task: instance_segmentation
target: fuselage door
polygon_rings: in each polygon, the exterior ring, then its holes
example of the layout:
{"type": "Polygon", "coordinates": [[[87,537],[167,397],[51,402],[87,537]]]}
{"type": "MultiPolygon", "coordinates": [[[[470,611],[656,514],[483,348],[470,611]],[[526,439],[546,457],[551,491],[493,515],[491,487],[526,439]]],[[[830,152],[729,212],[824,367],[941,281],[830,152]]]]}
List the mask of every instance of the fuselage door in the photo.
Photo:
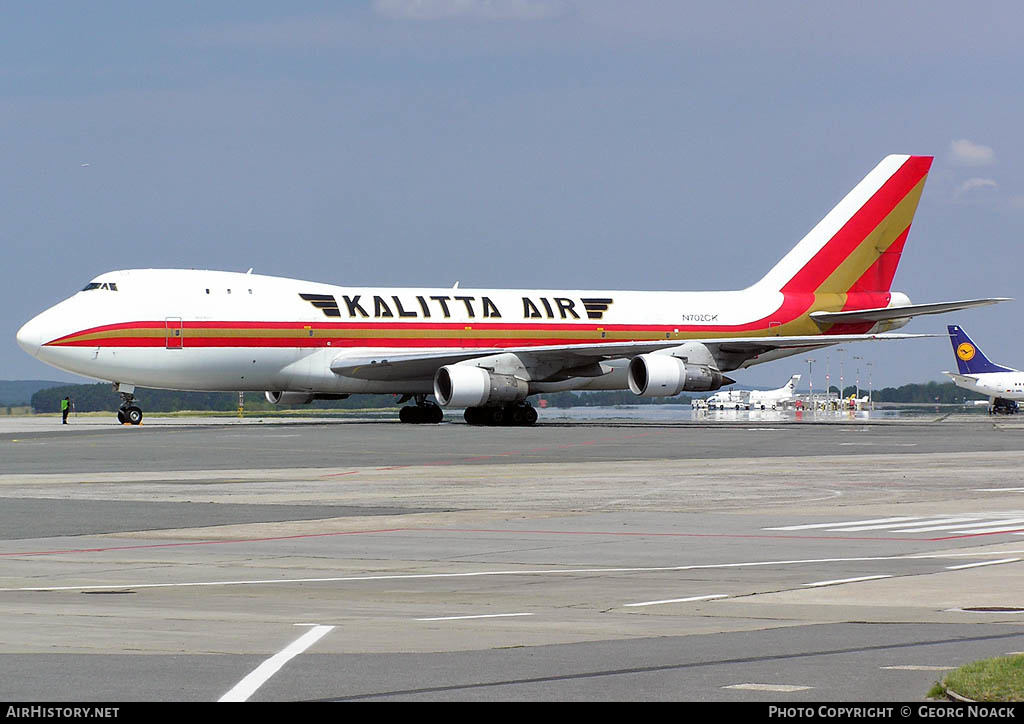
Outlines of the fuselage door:
{"type": "Polygon", "coordinates": [[[165,340],[167,349],[183,349],[183,322],[181,317],[165,317],[165,340]]]}

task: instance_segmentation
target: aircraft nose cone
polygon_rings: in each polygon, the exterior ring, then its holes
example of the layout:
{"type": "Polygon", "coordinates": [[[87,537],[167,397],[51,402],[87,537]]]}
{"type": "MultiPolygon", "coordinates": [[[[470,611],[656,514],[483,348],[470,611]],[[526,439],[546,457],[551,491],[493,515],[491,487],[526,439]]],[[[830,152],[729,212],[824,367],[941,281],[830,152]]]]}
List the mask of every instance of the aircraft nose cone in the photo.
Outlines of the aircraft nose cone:
{"type": "Polygon", "coordinates": [[[37,356],[40,349],[46,340],[44,339],[42,326],[38,321],[38,317],[23,325],[17,333],[16,338],[19,345],[28,353],[33,356],[37,356]]]}

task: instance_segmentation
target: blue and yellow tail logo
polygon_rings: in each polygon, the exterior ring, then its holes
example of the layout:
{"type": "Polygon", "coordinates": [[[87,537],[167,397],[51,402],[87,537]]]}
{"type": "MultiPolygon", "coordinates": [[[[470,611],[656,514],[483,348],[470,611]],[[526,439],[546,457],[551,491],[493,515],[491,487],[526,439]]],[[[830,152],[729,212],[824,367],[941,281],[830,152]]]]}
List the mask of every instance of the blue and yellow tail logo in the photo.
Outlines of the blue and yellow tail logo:
{"type": "Polygon", "coordinates": [[[961,327],[954,325],[949,325],[947,329],[957,362],[960,374],[965,375],[1013,371],[1012,369],[995,364],[989,361],[981,349],[975,344],[961,327]]]}

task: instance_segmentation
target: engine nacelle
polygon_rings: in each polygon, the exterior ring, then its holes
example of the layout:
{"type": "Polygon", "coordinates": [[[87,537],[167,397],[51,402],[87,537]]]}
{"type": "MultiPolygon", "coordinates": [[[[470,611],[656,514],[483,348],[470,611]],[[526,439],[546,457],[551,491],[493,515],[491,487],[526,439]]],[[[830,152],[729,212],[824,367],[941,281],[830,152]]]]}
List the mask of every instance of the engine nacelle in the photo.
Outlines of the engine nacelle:
{"type": "Polygon", "coordinates": [[[268,401],[275,405],[293,405],[308,404],[316,400],[342,400],[348,398],[348,394],[276,391],[266,391],[265,396],[268,401]]]}
{"type": "Polygon", "coordinates": [[[476,407],[495,402],[516,402],[525,399],[529,391],[527,382],[512,375],[496,374],[476,366],[462,365],[448,365],[440,368],[434,376],[434,394],[439,404],[444,407],[476,407]]]}
{"type": "Polygon", "coordinates": [[[671,355],[642,354],[632,359],[629,364],[627,380],[632,393],[642,397],[673,396],[682,391],[709,391],[719,389],[727,379],[718,371],[706,365],[689,364],[671,355]]]}

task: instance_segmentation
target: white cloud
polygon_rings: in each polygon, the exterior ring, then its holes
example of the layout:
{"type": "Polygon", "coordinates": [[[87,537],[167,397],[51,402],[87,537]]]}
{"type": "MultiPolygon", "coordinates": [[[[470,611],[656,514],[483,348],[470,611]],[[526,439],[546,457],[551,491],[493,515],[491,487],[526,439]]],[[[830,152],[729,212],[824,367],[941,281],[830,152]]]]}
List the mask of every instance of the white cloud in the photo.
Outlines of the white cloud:
{"type": "Polygon", "coordinates": [[[994,189],[998,187],[996,181],[992,179],[975,177],[969,179],[958,187],[956,193],[958,197],[962,195],[978,189],[994,189]]]}
{"type": "Polygon", "coordinates": [[[994,150],[990,147],[975,143],[967,139],[960,139],[951,142],[950,150],[953,161],[961,165],[970,166],[983,166],[992,164],[994,161],[994,150]]]}
{"type": "Polygon", "coordinates": [[[377,14],[388,18],[402,20],[431,20],[454,19],[492,20],[538,20],[561,16],[567,13],[570,5],[564,0],[374,0],[373,7],[377,14]]]}

